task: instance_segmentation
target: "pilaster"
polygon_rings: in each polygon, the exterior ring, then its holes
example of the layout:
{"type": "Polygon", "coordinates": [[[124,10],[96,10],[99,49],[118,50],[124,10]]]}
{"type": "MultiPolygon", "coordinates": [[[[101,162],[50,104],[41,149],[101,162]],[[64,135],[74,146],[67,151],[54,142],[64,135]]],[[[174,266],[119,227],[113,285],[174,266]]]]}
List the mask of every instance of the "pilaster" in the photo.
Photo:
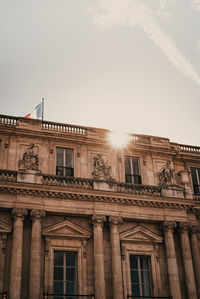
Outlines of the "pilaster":
{"type": "Polygon", "coordinates": [[[103,236],[103,224],[106,220],[106,217],[102,215],[93,215],[92,220],[93,228],[94,256],[94,264],[95,284],[95,298],[98,299],[106,299],[105,282],[104,259],[103,236]]]}
{"type": "Polygon", "coordinates": [[[24,218],[27,214],[27,210],[22,208],[15,208],[12,210],[13,220],[14,218],[13,232],[12,245],[11,262],[10,279],[10,283],[9,298],[12,299],[20,299],[21,291],[21,285],[22,263],[22,257],[23,235],[23,222],[24,218]]]}
{"type": "Polygon", "coordinates": [[[29,294],[29,299],[40,299],[40,294],[41,274],[41,224],[42,220],[45,216],[45,211],[41,210],[32,210],[30,214],[32,221],[32,225],[31,246],[31,252],[30,269],[30,273],[29,294]]]}
{"type": "Polygon", "coordinates": [[[118,216],[111,216],[109,218],[110,228],[111,248],[112,264],[113,292],[113,299],[119,299],[123,298],[123,294],[122,275],[122,268],[121,257],[120,242],[118,226],[122,222],[122,218],[118,216]]]}

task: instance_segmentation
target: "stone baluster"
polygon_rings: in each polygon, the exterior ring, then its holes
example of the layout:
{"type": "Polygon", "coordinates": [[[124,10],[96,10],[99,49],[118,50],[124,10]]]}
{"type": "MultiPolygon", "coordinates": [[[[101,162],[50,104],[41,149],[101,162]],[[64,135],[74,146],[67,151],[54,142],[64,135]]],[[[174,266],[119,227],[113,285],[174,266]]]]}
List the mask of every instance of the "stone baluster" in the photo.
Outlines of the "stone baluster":
{"type": "Polygon", "coordinates": [[[39,299],[40,297],[40,293],[41,273],[41,226],[42,218],[45,217],[45,211],[41,210],[32,210],[30,214],[32,221],[32,227],[31,244],[31,248],[30,269],[30,273],[29,294],[29,299],[39,299]]]}
{"type": "Polygon", "coordinates": [[[195,281],[193,265],[191,251],[190,247],[190,243],[188,233],[189,225],[186,223],[180,223],[179,228],[180,228],[181,240],[182,249],[184,266],[185,271],[186,289],[187,287],[188,298],[197,299],[197,295],[195,281]]]}
{"type": "Polygon", "coordinates": [[[22,263],[22,257],[23,235],[23,222],[24,218],[27,214],[27,210],[22,208],[13,208],[12,213],[14,221],[13,230],[12,243],[11,264],[10,277],[10,281],[9,298],[12,299],[20,299],[21,293],[21,285],[22,263]]]}
{"type": "Polygon", "coordinates": [[[196,283],[198,295],[198,298],[200,298],[200,257],[199,246],[197,234],[199,233],[199,228],[197,226],[193,226],[190,228],[191,234],[191,247],[193,259],[194,270],[196,279],[196,283]]]}
{"type": "Polygon", "coordinates": [[[95,298],[98,299],[106,299],[105,282],[104,261],[104,255],[103,234],[103,222],[107,221],[106,220],[106,217],[101,215],[93,215],[92,219],[93,227],[93,231],[94,251],[94,265],[95,285],[95,298]]]}
{"type": "Polygon", "coordinates": [[[181,299],[181,295],[180,284],[179,279],[177,262],[176,257],[174,241],[173,230],[176,226],[176,223],[171,221],[164,221],[163,226],[164,231],[165,235],[165,242],[167,261],[168,270],[170,289],[172,298],[175,299],[181,299]]]}
{"type": "Polygon", "coordinates": [[[121,256],[120,243],[118,227],[119,224],[122,223],[122,218],[117,216],[111,216],[109,217],[110,227],[111,249],[112,264],[113,292],[113,299],[119,299],[123,298],[123,294],[122,275],[122,269],[121,256]]]}

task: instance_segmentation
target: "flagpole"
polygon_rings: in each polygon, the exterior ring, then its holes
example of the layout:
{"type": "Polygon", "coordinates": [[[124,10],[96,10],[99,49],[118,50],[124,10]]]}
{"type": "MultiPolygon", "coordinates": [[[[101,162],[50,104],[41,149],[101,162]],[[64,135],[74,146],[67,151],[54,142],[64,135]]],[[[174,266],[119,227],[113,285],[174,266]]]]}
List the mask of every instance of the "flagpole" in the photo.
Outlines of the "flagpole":
{"type": "Polygon", "coordinates": [[[42,98],[42,123],[44,119],[44,98],[42,98]]]}

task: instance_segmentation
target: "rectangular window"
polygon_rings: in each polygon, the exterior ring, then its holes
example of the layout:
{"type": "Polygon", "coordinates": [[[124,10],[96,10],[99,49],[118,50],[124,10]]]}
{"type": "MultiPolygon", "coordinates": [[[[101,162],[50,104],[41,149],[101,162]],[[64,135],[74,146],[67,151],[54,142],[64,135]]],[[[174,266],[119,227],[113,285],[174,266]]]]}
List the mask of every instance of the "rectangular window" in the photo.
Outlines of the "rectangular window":
{"type": "Polygon", "coordinates": [[[56,153],[56,174],[58,175],[65,176],[69,176],[73,177],[74,175],[74,169],[73,164],[74,166],[73,157],[73,149],[63,148],[59,148],[58,146],[56,153]]]}
{"type": "Polygon", "coordinates": [[[130,264],[131,284],[132,296],[151,296],[152,293],[151,288],[151,284],[150,265],[150,257],[146,256],[144,256],[130,255],[130,264]]]}
{"type": "MultiPolygon", "coordinates": [[[[54,251],[54,294],[59,294],[56,296],[54,296],[54,299],[62,299],[64,298],[58,295],[76,295],[77,293],[77,252],[69,251],[64,252],[62,251],[54,251]]],[[[75,298],[73,297],[68,296],[65,298],[70,299],[75,298]]]]}
{"type": "Polygon", "coordinates": [[[191,168],[192,181],[193,183],[194,194],[199,195],[200,195],[200,168],[191,168]]]}
{"type": "Polygon", "coordinates": [[[126,183],[139,184],[141,184],[141,179],[139,163],[139,159],[135,157],[127,157],[126,155],[125,160],[125,177],[126,183]]]}

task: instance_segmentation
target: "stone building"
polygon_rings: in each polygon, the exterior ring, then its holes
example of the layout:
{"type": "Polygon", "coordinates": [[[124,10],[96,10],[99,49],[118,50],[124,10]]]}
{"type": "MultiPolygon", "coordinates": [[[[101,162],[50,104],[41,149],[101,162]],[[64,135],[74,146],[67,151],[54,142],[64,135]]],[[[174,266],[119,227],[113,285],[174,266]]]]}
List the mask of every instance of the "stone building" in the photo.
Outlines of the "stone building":
{"type": "Polygon", "coordinates": [[[0,115],[0,293],[6,293],[8,299],[60,299],[73,297],[59,296],[57,294],[89,295],[85,298],[107,299],[115,299],[136,298],[140,296],[192,299],[200,298],[200,254],[199,250],[200,180],[200,147],[189,146],[173,143],[166,138],[133,134],[129,136],[129,143],[122,149],[115,149],[109,143],[107,137],[109,131],[102,129],[84,127],[31,119],[0,115]]]}

